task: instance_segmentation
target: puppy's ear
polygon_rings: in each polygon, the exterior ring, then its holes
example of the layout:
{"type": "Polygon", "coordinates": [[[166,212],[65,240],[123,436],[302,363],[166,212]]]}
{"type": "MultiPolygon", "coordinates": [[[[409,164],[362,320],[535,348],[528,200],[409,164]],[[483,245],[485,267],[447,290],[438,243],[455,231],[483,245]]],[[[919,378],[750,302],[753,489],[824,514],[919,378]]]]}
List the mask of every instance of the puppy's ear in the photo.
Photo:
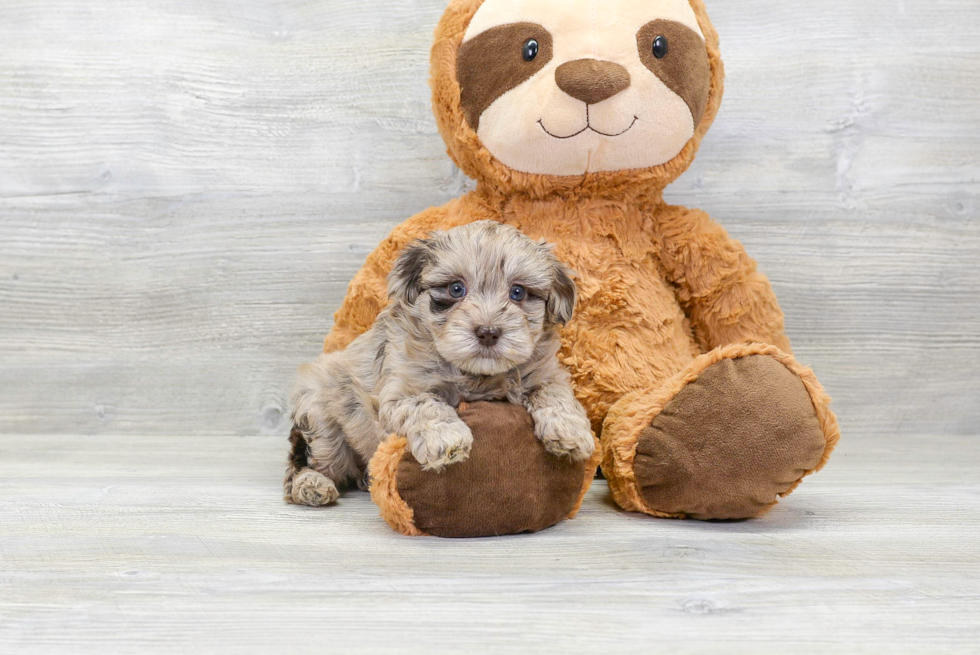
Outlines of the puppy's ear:
{"type": "Polygon", "coordinates": [[[399,299],[410,305],[415,303],[422,291],[421,280],[422,274],[431,257],[431,251],[427,240],[417,240],[412,243],[401,253],[387,279],[388,297],[399,299]]]}
{"type": "Polygon", "coordinates": [[[572,317],[576,301],[577,290],[570,271],[562,263],[556,262],[554,266],[554,275],[546,306],[548,321],[554,324],[565,325],[572,317]]]}

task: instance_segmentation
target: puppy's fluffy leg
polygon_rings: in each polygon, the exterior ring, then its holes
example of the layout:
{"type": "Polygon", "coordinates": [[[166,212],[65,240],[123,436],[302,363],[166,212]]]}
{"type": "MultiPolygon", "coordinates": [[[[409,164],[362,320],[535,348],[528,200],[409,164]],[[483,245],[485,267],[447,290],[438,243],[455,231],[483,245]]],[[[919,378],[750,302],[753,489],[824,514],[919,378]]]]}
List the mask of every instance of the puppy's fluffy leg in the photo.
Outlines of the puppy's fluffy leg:
{"type": "Polygon", "coordinates": [[[335,358],[323,355],[311,364],[301,367],[298,382],[293,395],[293,431],[290,437],[292,452],[284,483],[284,497],[289,502],[314,506],[332,504],[339,496],[338,486],[362,477],[363,473],[338,421],[336,404],[344,400],[343,385],[338,384],[332,364],[336,364],[335,358]]]}
{"type": "Polygon", "coordinates": [[[318,431],[302,431],[298,423],[290,437],[293,447],[284,484],[284,497],[288,502],[316,506],[332,504],[339,498],[338,483],[343,484],[352,479],[358,480],[362,477],[353,452],[347,444],[338,425],[329,425],[318,431]]]}
{"type": "Polygon", "coordinates": [[[530,393],[525,400],[525,406],[532,418],[535,426],[535,434],[549,452],[558,456],[568,456],[577,461],[585,460],[593,455],[595,444],[590,423],[582,406],[575,398],[569,386],[559,383],[545,384],[530,393]]]}
{"type": "Polygon", "coordinates": [[[442,400],[433,394],[426,393],[383,403],[381,407],[381,422],[392,431],[405,436],[413,455],[424,469],[438,471],[453,463],[463,461],[469,457],[473,438],[470,429],[459,417],[456,411],[442,400]]]}

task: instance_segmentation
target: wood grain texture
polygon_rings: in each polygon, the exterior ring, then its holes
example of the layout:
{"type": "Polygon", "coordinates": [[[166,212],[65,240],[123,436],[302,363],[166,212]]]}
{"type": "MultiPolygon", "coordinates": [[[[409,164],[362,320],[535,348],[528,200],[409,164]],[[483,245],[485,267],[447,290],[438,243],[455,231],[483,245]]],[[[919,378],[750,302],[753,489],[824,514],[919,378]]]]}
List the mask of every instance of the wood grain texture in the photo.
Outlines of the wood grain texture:
{"type": "MultiPolygon", "coordinates": [[[[400,220],[461,193],[469,184],[449,162],[431,116],[426,82],[428,47],[445,0],[148,0],[138,3],[73,0],[2,0],[0,15],[0,432],[88,434],[285,434],[287,396],[295,366],[315,355],[349,280],[373,246],[400,220]]],[[[973,0],[829,0],[819,3],[709,1],[728,67],[727,100],[694,168],[669,190],[669,200],[707,209],[743,242],[775,283],[800,360],[812,364],[834,398],[846,437],[879,434],[980,434],[980,39],[980,6],[973,0]]]]}
{"type": "Polygon", "coordinates": [[[279,473],[286,456],[284,444],[264,437],[102,436],[83,438],[8,435],[0,439],[0,652],[24,654],[53,652],[284,653],[398,652],[727,653],[975,653],[980,634],[980,438],[933,435],[871,437],[843,442],[832,467],[807,482],[761,520],[725,523],[680,522],[626,514],[613,507],[604,482],[594,484],[578,517],[538,534],[473,540],[402,537],[388,528],[364,492],[348,493],[336,507],[313,509],[282,503],[279,473]]]}

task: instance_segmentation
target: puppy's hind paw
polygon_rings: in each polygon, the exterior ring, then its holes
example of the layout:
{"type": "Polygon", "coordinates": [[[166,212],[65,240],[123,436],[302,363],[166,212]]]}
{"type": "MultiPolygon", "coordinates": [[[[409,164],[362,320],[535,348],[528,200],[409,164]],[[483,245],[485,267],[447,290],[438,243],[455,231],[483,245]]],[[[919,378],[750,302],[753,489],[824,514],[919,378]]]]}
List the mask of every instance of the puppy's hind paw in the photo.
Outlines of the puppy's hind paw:
{"type": "Polygon", "coordinates": [[[292,482],[291,496],[294,503],[311,506],[324,506],[336,502],[339,497],[339,492],[334,482],[320,473],[311,469],[306,469],[295,476],[292,482]]]}

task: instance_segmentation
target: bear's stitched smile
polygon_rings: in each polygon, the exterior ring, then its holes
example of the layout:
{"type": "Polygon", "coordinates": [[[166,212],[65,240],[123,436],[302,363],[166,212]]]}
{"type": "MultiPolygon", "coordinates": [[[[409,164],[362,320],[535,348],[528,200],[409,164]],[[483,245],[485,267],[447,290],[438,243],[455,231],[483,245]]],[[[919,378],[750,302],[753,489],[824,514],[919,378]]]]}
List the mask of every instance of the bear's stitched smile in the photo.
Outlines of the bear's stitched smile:
{"type": "Polygon", "coordinates": [[[587,104],[586,109],[586,126],[580,130],[572,134],[565,136],[556,135],[548,130],[543,123],[543,119],[539,119],[538,123],[544,132],[553,138],[563,140],[573,138],[587,131],[591,131],[603,136],[612,138],[620,136],[630,131],[635,125],[639,118],[634,115],[633,120],[629,126],[624,130],[618,133],[613,134],[605,133],[595,129],[591,125],[589,114],[589,109],[587,104]]]}

